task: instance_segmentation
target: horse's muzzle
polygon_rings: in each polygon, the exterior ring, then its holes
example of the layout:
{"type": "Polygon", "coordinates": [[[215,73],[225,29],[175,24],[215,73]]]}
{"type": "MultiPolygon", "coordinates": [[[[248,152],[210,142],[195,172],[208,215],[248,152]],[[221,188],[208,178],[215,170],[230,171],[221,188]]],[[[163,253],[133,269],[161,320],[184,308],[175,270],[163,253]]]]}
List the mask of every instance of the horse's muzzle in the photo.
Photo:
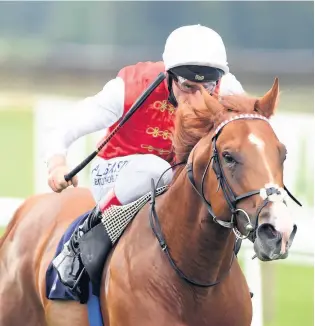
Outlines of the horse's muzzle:
{"type": "Polygon", "coordinates": [[[266,223],[262,223],[264,224],[259,225],[256,231],[256,238],[254,244],[254,250],[258,258],[262,261],[269,261],[287,258],[289,249],[295,236],[297,228],[295,224],[291,233],[288,238],[289,239],[284,239],[282,234],[278,231],[275,228],[272,224],[266,223]],[[285,241],[285,249],[281,250],[283,246],[283,241],[285,241]]]}

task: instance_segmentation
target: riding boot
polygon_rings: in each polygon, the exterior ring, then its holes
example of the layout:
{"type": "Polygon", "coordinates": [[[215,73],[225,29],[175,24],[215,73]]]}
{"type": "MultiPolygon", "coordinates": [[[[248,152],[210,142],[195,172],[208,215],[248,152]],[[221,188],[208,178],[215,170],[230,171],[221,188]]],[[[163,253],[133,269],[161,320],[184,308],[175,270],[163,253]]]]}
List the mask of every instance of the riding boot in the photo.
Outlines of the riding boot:
{"type": "Polygon", "coordinates": [[[97,204],[86,219],[83,224],[77,227],[72,234],[69,240],[65,243],[62,251],[53,261],[53,265],[57,271],[60,281],[74,293],[80,295],[82,291],[79,284],[80,279],[85,276],[85,269],[80,256],[80,247],[79,249],[80,240],[85,234],[101,222],[102,213],[112,205],[120,206],[121,205],[114,192],[110,192],[101,202],[97,204]]]}

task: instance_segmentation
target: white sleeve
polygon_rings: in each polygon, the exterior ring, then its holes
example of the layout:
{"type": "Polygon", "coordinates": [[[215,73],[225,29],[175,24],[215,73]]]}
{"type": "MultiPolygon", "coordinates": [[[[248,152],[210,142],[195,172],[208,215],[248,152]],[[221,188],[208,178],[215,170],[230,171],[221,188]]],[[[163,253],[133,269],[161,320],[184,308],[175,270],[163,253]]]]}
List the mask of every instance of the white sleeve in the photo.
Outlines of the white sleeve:
{"type": "Polygon", "coordinates": [[[74,141],[83,136],[109,127],[119,120],[123,114],[124,108],[124,95],[125,91],[124,82],[120,77],[116,77],[105,84],[104,88],[98,93],[92,97],[88,97],[76,104],[74,108],[60,118],[60,123],[47,136],[45,144],[46,151],[45,154],[45,160],[46,162],[53,156],[57,154],[66,155],[69,147],[74,141]]]}
{"type": "Polygon", "coordinates": [[[245,93],[245,92],[241,84],[236,78],[233,74],[229,73],[222,77],[220,87],[220,94],[221,96],[232,95],[242,94],[245,93]]]}

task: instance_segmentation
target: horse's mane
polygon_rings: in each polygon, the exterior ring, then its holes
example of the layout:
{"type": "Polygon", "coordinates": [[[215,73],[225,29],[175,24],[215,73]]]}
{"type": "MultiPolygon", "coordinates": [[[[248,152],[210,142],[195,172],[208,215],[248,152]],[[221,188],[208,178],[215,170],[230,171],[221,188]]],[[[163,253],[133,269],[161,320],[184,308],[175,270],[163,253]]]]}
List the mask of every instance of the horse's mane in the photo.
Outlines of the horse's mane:
{"type": "Polygon", "coordinates": [[[247,95],[231,95],[227,96],[224,96],[219,99],[214,98],[209,101],[212,106],[210,110],[206,103],[197,108],[194,107],[187,102],[180,105],[177,110],[176,115],[173,137],[173,145],[175,154],[178,162],[187,161],[190,152],[200,139],[209,133],[214,128],[233,114],[257,112],[263,114],[256,105],[258,98],[251,97],[247,95]],[[215,110],[216,114],[211,113],[215,110]]]}

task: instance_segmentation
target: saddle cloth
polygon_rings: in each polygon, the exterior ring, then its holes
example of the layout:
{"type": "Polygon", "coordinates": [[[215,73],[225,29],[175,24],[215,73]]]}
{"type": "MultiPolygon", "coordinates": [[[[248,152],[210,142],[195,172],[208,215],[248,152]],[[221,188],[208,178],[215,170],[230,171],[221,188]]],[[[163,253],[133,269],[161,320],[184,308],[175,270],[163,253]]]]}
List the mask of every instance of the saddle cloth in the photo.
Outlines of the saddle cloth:
{"type": "MultiPolygon", "coordinates": [[[[75,300],[70,291],[68,291],[66,287],[59,281],[59,278],[56,270],[51,262],[46,272],[46,295],[48,299],[53,300],[75,300]]],[[[62,250],[64,245],[69,239],[76,228],[84,223],[90,212],[89,211],[78,217],[75,221],[73,221],[65,232],[60,241],[57,247],[56,252],[54,258],[59,255],[62,250]]]]}

